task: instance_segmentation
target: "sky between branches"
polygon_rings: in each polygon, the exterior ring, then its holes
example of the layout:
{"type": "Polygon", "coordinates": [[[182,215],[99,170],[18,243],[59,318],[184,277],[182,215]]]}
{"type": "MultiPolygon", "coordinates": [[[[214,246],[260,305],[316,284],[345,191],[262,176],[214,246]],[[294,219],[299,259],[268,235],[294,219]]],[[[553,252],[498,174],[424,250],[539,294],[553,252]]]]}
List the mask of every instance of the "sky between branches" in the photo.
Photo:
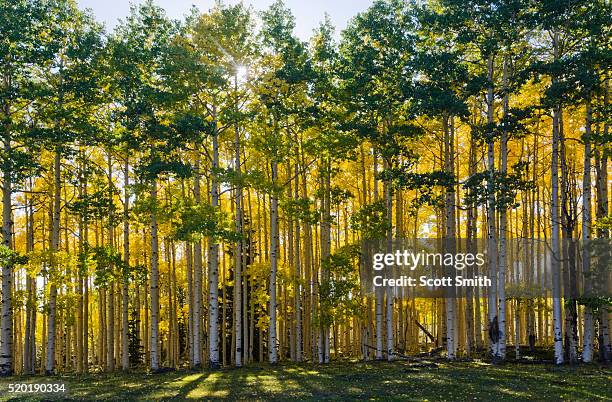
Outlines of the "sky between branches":
{"type": "MultiPolygon", "coordinates": [[[[312,32],[324,18],[324,14],[328,13],[333,24],[336,28],[336,35],[339,39],[339,33],[345,28],[352,17],[365,10],[372,4],[373,0],[286,0],[285,4],[292,12],[296,20],[295,34],[302,40],[306,41],[312,36],[312,32]]],[[[108,31],[112,30],[121,18],[129,15],[130,3],[141,4],[145,0],[78,0],[79,7],[83,9],[88,8],[92,9],[96,19],[105,24],[108,31]]],[[[165,9],[170,18],[178,19],[187,14],[193,4],[201,11],[204,12],[213,7],[216,0],[154,0],[155,4],[165,9]]],[[[244,5],[251,5],[255,11],[265,10],[272,4],[274,0],[244,0],[244,5]]],[[[224,4],[235,4],[240,2],[236,0],[225,0],[224,4]]]]}

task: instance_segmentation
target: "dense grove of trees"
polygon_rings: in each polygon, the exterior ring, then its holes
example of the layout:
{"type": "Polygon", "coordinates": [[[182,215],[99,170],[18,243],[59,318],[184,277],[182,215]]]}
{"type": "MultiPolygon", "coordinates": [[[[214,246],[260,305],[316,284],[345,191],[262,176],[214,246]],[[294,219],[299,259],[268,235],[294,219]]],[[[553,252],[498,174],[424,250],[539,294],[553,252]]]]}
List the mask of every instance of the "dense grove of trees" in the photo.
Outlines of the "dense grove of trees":
{"type": "Polygon", "coordinates": [[[311,361],[323,363],[342,358],[389,359],[437,348],[449,358],[480,355],[496,360],[507,359],[507,345],[536,348],[553,349],[556,363],[610,359],[609,297],[572,298],[575,277],[565,274],[578,264],[589,271],[589,252],[578,255],[566,240],[610,237],[608,183],[610,144],[610,1],[601,0],[434,0],[423,2],[380,0],[352,19],[337,41],[332,24],[325,18],[307,44],[294,36],[294,17],[281,0],[259,14],[243,5],[217,5],[205,14],[195,9],[181,21],[169,20],[162,9],[147,1],[108,32],[71,0],[1,0],[0,5],[0,110],[3,225],[0,374],[98,371],[137,368],[240,366],[258,361],[311,361]],[[447,238],[446,250],[456,250],[454,238],[485,239],[492,287],[442,299],[400,297],[387,288],[365,298],[359,291],[359,242],[365,238],[447,238]],[[533,279],[552,280],[552,292],[524,300],[506,292],[523,251],[533,279]],[[541,239],[552,252],[552,279],[540,277],[536,246],[519,251],[508,244],[519,238],[541,239]]]}

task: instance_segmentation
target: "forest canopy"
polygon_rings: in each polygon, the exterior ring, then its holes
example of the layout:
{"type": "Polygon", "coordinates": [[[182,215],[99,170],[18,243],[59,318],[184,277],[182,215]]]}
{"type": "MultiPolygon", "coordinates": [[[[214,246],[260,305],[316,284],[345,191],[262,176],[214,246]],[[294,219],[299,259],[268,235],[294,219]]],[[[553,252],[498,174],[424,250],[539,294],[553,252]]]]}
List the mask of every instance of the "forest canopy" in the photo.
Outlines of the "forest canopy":
{"type": "MultiPolygon", "coordinates": [[[[611,4],[603,0],[376,0],[338,35],[326,16],[307,42],[294,35],[295,17],[281,0],[260,13],[243,4],[217,4],[207,12],[195,9],[177,21],[150,0],[136,6],[110,31],[73,0],[0,0],[0,105],[2,206],[0,375],[167,368],[241,366],[256,362],[398,359],[422,353],[438,353],[448,359],[479,356],[495,362],[549,353],[556,364],[612,360],[609,330],[611,295],[579,296],[572,289],[593,286],[588,274],[596,264],[585,244],[594,239],[609,239],[612,223],[609,207],[611,4]],[[463,238],[469,253],[480,238],[486,249],[486,272],[494,285],[470,288],[446,298],[421,298],[385,290],[363,296],[359,272],[363,259],[361,241],[372,239],[438,238],[448,252],[457,252],[463,238]],[[528,298],[515,291],[519,273],[546,290],[528,298]]],[[[610,291],[609,266],[602,286],[610,291]]]]}

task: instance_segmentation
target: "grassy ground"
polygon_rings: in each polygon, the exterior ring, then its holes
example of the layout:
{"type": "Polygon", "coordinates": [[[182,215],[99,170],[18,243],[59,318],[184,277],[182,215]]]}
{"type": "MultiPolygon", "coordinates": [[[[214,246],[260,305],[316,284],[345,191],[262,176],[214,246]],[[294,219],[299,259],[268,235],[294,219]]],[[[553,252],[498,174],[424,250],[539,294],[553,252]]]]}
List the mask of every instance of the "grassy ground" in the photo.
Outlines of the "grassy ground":
{"type": "Polygon", "coordinates": [[[0,379],[0,401],[20,400],[85,399],[108,400],[173,400],[195,399],[288,400],[351,399],[356,400],[379,399],[446,401],[482,400],[486,401],[519,400],[581,401],[612,400],[612,368],[600,366],[558,367],[536,364],[507,364],[496,366],[474,362],[467,363],[425,362],[417,363],[399,362],[351,363],[345,362],[323,366],[283,364],[274,367],[265,365],[245,368],[195,372],[181,371],[158,374],[135,373],[123,374],[101,374],[81,376],[31,377],[17,377],[0,379]],[[52,383],[63,382],[66,387],[66,394],[8,394],[8,383],[52,383]]]}

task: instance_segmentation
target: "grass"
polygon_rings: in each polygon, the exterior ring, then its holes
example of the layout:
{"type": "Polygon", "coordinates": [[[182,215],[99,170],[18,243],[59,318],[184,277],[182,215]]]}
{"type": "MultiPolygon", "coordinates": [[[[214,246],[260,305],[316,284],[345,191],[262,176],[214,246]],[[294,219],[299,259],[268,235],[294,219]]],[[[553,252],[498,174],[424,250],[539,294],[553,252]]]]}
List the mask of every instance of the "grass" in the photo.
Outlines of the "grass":
{"type": "Polygon", "coordinates": [[[21,376],[0,379],[0,401],[25,400],[174,400],[212,400],[216,399],[247,400],[384,400],[477,401],[534,400],[544,401],[575,400],[593,401],[600,400],[612,400],[612,370],[609,366],[585,365],[574,367],[557,367],[540,364],[519,364],[509,363],[494,366],[477,362],[432,362],[412,363],[398,361],[392,362],[341,362],[324,366],[305,364],[258,365],[240,369],[168,372],[163,374],[149,374],[140,372],[111,374],[69,375],[51,377],[21,376]],[[59,383],[65,383],[66,394],[8,394],[8,383],[59,383]]]}

